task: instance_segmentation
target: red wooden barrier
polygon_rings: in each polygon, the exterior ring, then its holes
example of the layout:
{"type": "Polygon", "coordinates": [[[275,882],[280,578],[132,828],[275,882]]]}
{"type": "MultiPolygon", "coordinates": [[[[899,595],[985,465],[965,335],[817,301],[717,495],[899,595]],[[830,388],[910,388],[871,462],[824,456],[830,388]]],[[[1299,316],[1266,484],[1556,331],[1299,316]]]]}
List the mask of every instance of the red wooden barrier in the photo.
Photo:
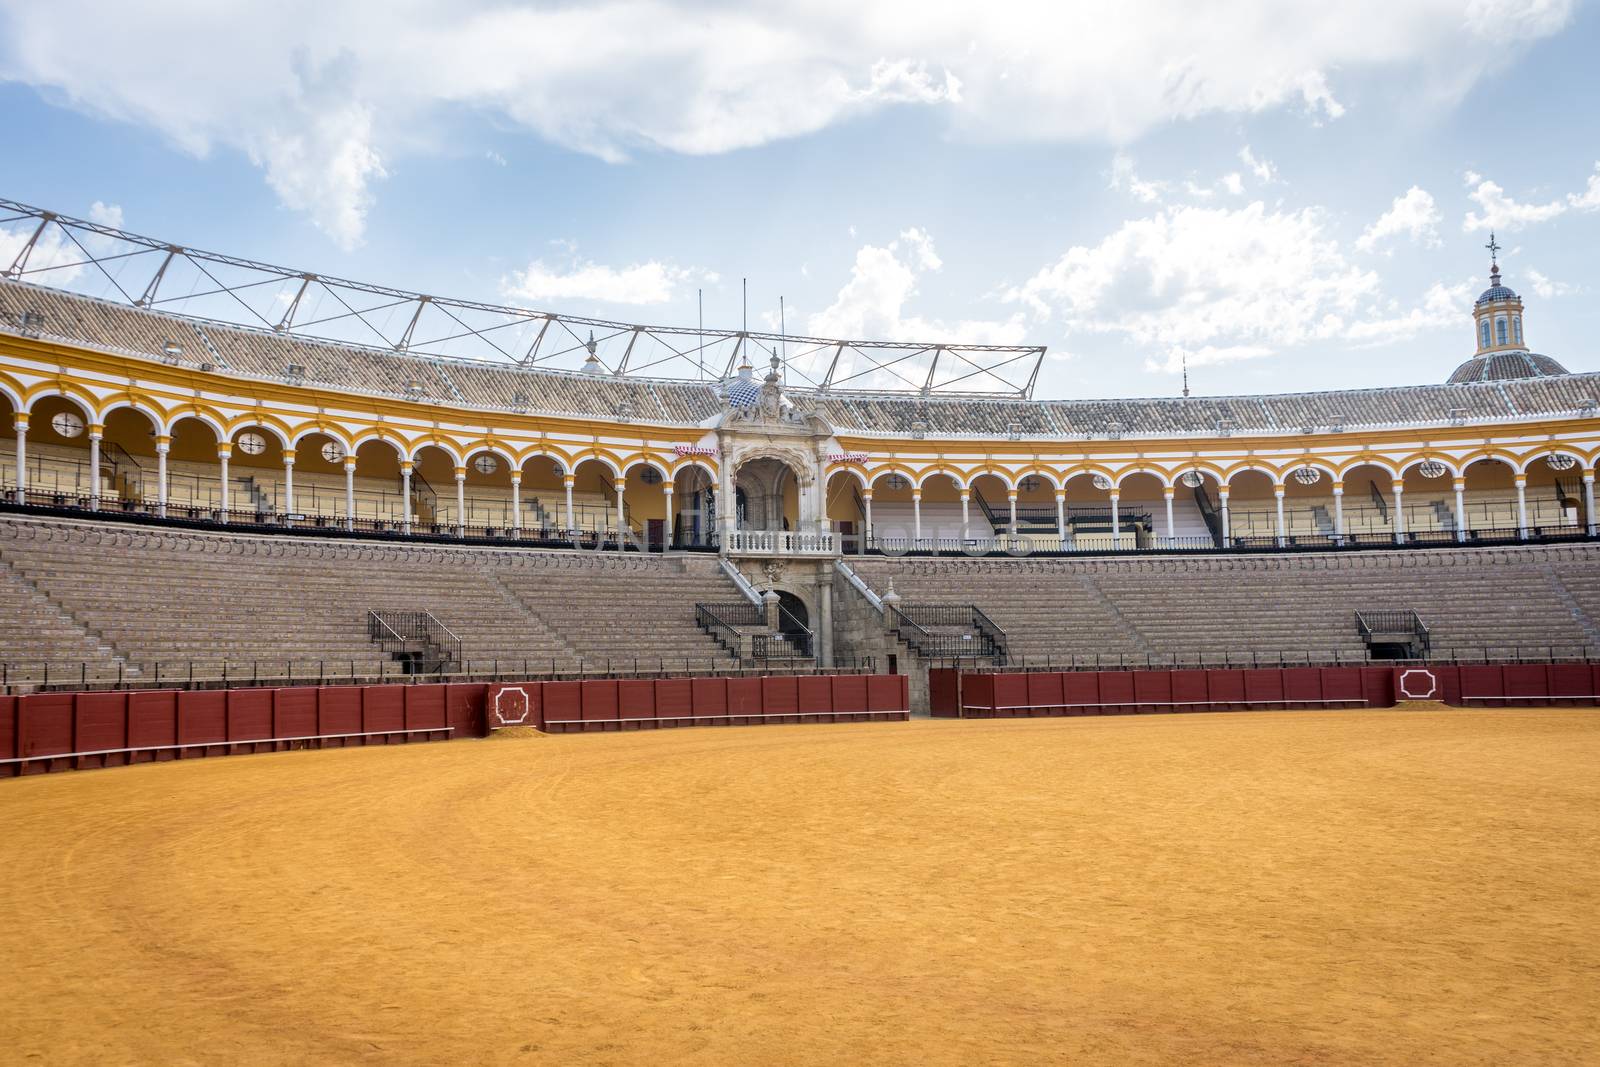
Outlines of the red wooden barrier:
{"type": "Polygon", "coordinates": [[[488,686],[484,700],[490,729],[521,725],[538,725],[549,733],[711,725],[743,725],[908,719],[908,679],[903,676],[805,676],[636,680],[599,680],[503,683],[488,686]],[[524,708],[542,708],[542,715],[525,715],[524,708]]]}

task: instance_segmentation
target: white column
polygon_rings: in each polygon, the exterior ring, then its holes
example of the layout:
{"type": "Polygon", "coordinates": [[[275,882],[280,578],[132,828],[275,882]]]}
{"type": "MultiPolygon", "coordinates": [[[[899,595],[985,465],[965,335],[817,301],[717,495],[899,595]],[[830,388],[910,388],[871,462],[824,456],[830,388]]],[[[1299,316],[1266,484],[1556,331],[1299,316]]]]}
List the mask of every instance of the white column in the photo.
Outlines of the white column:
{"type": "Polygon", "coordinates": [[[1335,510],[1334,521],[1335,541],[1339,544],[1343,543],[1345,533],[1344,524],[1343,504],[1344,488],[1341,482],[1334,482],[1333,487],[1334,506],[1335,510]]]}
{"type": "Polygon", "coordinates": [[[521,503],[520,492],[522,475],[519,469],[511,473],[511,502],[512,518],[511,522],[512,536],[517,539],[521,534],[521,503]]]}
{"type": "Polygon", "coordinates": [[[26,439],[29,422],[29,413],[17,412],[14,416],[14,423],[16,438],[16,503],[21,504],[26,502],[27,475],[26,464],[26,439]]]}
{"type": "Polygon", "coordinates": [[[223,442],[218,444],[218,458],[220,470],[220,499],[219,520],[225,524],[229,521],[230,500],[229,493],[229,470],[231,454],[231,443],[223,442]]]}
{"type": "Polygon", "coordinates": [[[1015,489],[1010,489],[1008,493],[1009,514],[1008,529],[1008,535],[1014,538],[1017,536],[1017,500],[1018,494],[1015,489]]]}
{"type": "Polygon", "coordinates": [[[1458,543],[1466,541],[1467,525],[1464,498],[1465,480],[1461,478],[1455,478],[1453,483],[1455,507],[1456,537],[1458,543]]]}
{"type": "Polygon", "coordinates": [[[663,537],[663,551],[670,550],[673,546],[675,527],[674,499],[675,491],[674,485],[669,481],[663,483],[665,526],[663,537]]]}
{"type": "Polygon", "coordinates": [[[1595,473],[1591,470],[1583,473],[1586,530],[1589,536],[1596,536],[1596,524],[1594,494],[1595,473]]]}
{"type": "Polygon", "coordinates": [[[1117,549],[1120,545],[1120,519],[1119,510],[1120,492],[1114,488],[1109,495],[1111,514],[1112,536],[1112,548],[1117,549]]]}
{"type": "Polygon", "coordinates": [[[563,476],[563,481],[565,493],[565,523],[569,533],[576,529],[573,499],[573,490],[575,479],[573,475],[568,474],[563,476]]]}
{"type": "Polygon", "coordinates": [[[614,480],[614,490],[616,494],[617,527],[618,535],[618,548],[620,552],[623,545],[623,539],[627,529],[626,523],[624,493],[626,486],[626,480],[618,478],[614,480]]]}
{"type": "Polygon", "coordinates": [[[1229,512],[1229,491],[1224,487],[1219,487],[1218,493],[1220,506],[1222,541],[1224,547],[1231,547],[1231,530],[1229,512]]]}
{"type": "Polygon", "coordinates": [[[167,516],[168,488],[168,476],[167,461],[171,440],[168,435],[158,435],[156,439],[156,448],[158,464],[157,479],[157,514],[162,517],[167,516]]]}
{"type": "Polygon", "coordinates": [[[355,495],[354,480],[356,465],[356,460],[355,456],[347,454],[344,459],[346,520],[345,524],[347,531],[353,531],[355,514],[355,495]]]}
{"type": "Polygon", "coordinates": [[[103,434],[103,426],[96,424],[89,427],[90,459],[90,469],[89,473],[90,483],[90,511],[99,511],[101,488],[101,471],[100,446],[103,434]]]}
{"type": "Polygon", "coordinates": [[[970,490],[964,489],[960,491],[961,515],[961,536],[964,544],[970,536],[969,529],[970,490]]]}
{"type": "Polygon", "coordinates": [[[872,503],[873,495],[870,490],[862,493],[864,530],[864,545],[870,547],[873,535],[872,503]]]}
{"type": "MultiPolygon", "coordinates": [[[[296,453],[294,449],[283,449],[283,460],[285,468],[285,516],[295,513],[293,475],[296,453]]],[[[285,518],[286,524],[292,525],[292,520],[285,518]]]]}
{"type": "Polygon", "coordinates": [[[1172,548],[1175,537],[1174,506],[1175,489],[1169,486],[1163,489],[1165,507],[1166,529],[1166,535],[1168,542],[1168,548],[1172,548]]]}
{"type": "Polygon", "coordinates": [[[403,533],[410,535],[412,524],[412,501],[411,484],[413,468],[413,463],[407,460],[401,462],[403,509],[403,533]]]}
{"type": "Polygon", "coordinates": [[[455,526],[455,534],[458,538],[464,536],[466,523],[465,498],[465,490],[466,470],[465,466],[459,466],[454,469],[454,476],[456,488],[457,520],[455,526]]]}
{"type": "Polygon", "coordinates": [[[1276,538],[1278,547],[1285,547],[1287,536],[1284,505],[1285,489],[1282,485],[1275,485],[1274,490],[1276,513],[1276,538]]]}
{"type": "Polygon", "coordinates": [[[1057,489],[1054,493],[1056,508],[1057,528],[1058,538],[1064,549],[1067,536],[1065,520],[1065,501],[1066,493],[1064,489],[1057,489]]]}
{"type": "Polygon", "coordinates": [[[920,545],[922,537],[920,504],[922,496],[920,489],[912,491],[912,498],[914,513],[913,540],[914,546],[920,545]]]}
{"type": "Polygon", "coordinates": [[[1392,483],[1393,499],[1393,536],[1396,543],[1402,542],[1406,531],[1404,513],[1403,482],[1395,479],[1392,483]]]}
{"type": "Polygon", "coordinates": [[[1516,475],[1515,480],[1517,494],[1519,538],[1527,539],[1529,535],[1526,501],[1526,475],[1516,475]]]}

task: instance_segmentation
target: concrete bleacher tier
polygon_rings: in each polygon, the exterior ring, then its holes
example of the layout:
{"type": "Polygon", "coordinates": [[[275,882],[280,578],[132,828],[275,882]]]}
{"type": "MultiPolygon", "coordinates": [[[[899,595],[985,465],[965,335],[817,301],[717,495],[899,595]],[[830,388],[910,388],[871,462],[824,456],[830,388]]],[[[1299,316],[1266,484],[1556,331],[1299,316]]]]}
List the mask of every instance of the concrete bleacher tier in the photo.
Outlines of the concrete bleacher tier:
{"type": "Polygon", "coordinates": [[[737,600],[740,595],[712,558],[379,545],[124,527],[101,523],[4,517],[0,519],[0,583],[18,609],[0,614],[0,658],[12,664],[50,660],[62,665],[89,662],[96,677],[116,676],[119,664],[149,678],[157,661],[174,673],[194,659],[199,677],[214,677],[225,660],[235,676],[255,661],[272,671],[291,661],[302,675],[323,662],[330,673],[376,673],[386,658],[366,633],[368,610],[429,610],[461,638],[463,658],[486,668],[495,658],[550,671],[642,659],[727,665],[730,657],[694,624],[695,602],[737,600]]]}
{"type": "Polygon", "coordinates": [[[1548,646],[1600,646],[1600,551],[1584,545],[1352,553],[1345,555],[1068,560],[860,559],[851,565],[880,594],[891,580],[904,603],[974,603],[1006,631],[1012,657],[1030,658],[1144,654],[1217,656],[1253,652],[1361,655],[1365,649],[1353,621],[1357,609],[1411,608],[1430,626],[1433,651],[1478,656],[1484,649],[1541,651],[1548,646]]]}

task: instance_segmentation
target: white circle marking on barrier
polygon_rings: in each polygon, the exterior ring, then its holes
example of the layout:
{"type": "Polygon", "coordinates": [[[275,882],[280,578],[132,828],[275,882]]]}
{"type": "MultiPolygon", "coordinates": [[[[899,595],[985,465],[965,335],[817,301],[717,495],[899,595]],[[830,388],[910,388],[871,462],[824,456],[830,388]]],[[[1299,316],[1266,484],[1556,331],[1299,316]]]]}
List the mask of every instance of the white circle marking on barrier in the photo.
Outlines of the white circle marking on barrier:
{"type": "Polygon", "coordinates": [[[531,702],[526,691],[520,686],[501,689],[496,695],[494,711],[496,720],[503,726],[519,725],[525,723],[531,713],[531,702]],[[503,708],[502,703],[506,697],[513,694],[517,695],[510,711],[520,710],[520,715],[514,718],[508,714],[508,709],[503,708]]]}
{"type": "Polygon", "coordinates": [[[1435,696],[1439,689],[1438,680],[1433,671],[1426,669],[1413,668],[1402,671],[1399,680],[1399,689],[1402,696],[1408,699],[1426,699],[1435,696]],[[1412,689],[1413,676],[1421,676],[1416,680],[1426,679],[1427,687],[1425,692],[1417,692],[1412,689]]]}

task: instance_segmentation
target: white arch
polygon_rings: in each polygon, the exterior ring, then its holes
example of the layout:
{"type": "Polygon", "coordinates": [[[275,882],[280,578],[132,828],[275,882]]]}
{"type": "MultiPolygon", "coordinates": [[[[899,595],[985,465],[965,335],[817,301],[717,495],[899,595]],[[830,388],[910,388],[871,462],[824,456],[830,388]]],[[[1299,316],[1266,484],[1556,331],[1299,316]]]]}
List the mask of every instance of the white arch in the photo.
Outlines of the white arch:
{"type": "Polygon", "coordinates": [[[912,482],[914,488],[921,490],[927,482],[936,477],[946,478],[953,483],[958,492],[970,489],[970,485],[957,470],[934,468],[925,471],[912,482]]]}
{"type": "Polygon", "coordinates": [[[1113,478],[1113,487],[1120,492],[1123,485],[1129,478],[1140,475],[1147,475],[1153,477],[1163,489],[1172,487],[1172,482],[1167,472],[1158,469],[1147,467],[1136,467],[1122,471],[1113,478]]]}
{"type": "Polygon", "coordinates": [[[1440,455],[1430,455],[1417,458],[1401,467],[1400,477],[1429,462],[1436,462],[1444,466],[1452,477],[1463,477],[1464,468],[1460,463],[1451,457],[1440,455]]]}
{"type": "Polygon", "coordinates": [[[225,439],[236,444],[238,436],[243,433],[254,430],[266,433],[276,440],[282,449],[287,449],[293,447],[284,431],[267,422],[246,422],[239,425],[227,435],[225,439]]]}
{"type": "Polygon", "coordinates": [[[320,434],[338,443],[349,452],[353,451],[348,433],[341,427],[326,427],[314,424],[308,424],[295,431],[290,438],[290,446],[298,449],[300,442],[312,435],[320,434]]]}
{"type": "Polygon", "coordinates": [[[825,475],[825,484],[832,481],[835,476],[843,474],[854,479],[859,490],[866,491],[868,484],[865,473],[856,468],[848,466],[837,466],[827,471],[825,475]]]}
{"type": "Polygon", "coordinates": [[[575,475],[582,466],[587,463],[597,463],[603,466],[610,474],[613,482],[623,477],[623,473],[611,459],[599,453],[590,452],[573,458],[568,473],[575,475]]]}
{"type": "Polygon", "coordinates": [[[453,465],[457,467],[465,466],[465,460],[458,446],[453,441],[443,440],[425,439],[412,443],[411,452],[408,458],[415,464],[419,461],[421,452],[428,448],[435,448],[445,453],[453,461],[453,465]]]}
{"type": "Polygon", "coordinates": [[[166,431],[169,435],[175,430],[178,424],[186,420],[191,420],[199,422],[211,429],[217,442],[222,442],[228,439],[227,432],[225,426],[211,416],[202,412],[189,411],[181,413],[175,413],[166,431]]]}
{"type": "Polygon", "coordinates": [[[1565,443],[1553,444],[1549,447],[1541,446],[1541,450],[1531,453],[1523,458],[1513,469],[1520,474],[1526,474],[1534,463],[1554,455],[1561,455],[1568,456],[1576,460],[1581,467],[1589,465],[1588,457],[1577,449],[1565,443]]]}
{"type": "Polygon", "coordinates": [[[1042,465],[1036,465],[1020,469],[1016,476],[1016,483],[1019,488],[1022,480],[1028,477],[1039,477],[1044,479],[1053,490],[1059,490],[1063,488],[1064,484],[1054,470],[1042,465]]]}
{"type": "Polygon", "coordinates": [[[1339,467],[1338,476],[1340,481],[1345,480],[1351,472],[1365,466],[1374,467],[1387,473],[1392,480],[1400,479],[1401,475],[1392,462],[1376,457],[1352,459],[1339,467]]]}
{"type": "Polygon", "coordinates": [[[642,465],[656,470],[662,477],[664,481],[670,481],[672,476],[668,467],[655,457],[647,454],[636,454],[625,461],[624,476],[635,468],[642,465]]]}

